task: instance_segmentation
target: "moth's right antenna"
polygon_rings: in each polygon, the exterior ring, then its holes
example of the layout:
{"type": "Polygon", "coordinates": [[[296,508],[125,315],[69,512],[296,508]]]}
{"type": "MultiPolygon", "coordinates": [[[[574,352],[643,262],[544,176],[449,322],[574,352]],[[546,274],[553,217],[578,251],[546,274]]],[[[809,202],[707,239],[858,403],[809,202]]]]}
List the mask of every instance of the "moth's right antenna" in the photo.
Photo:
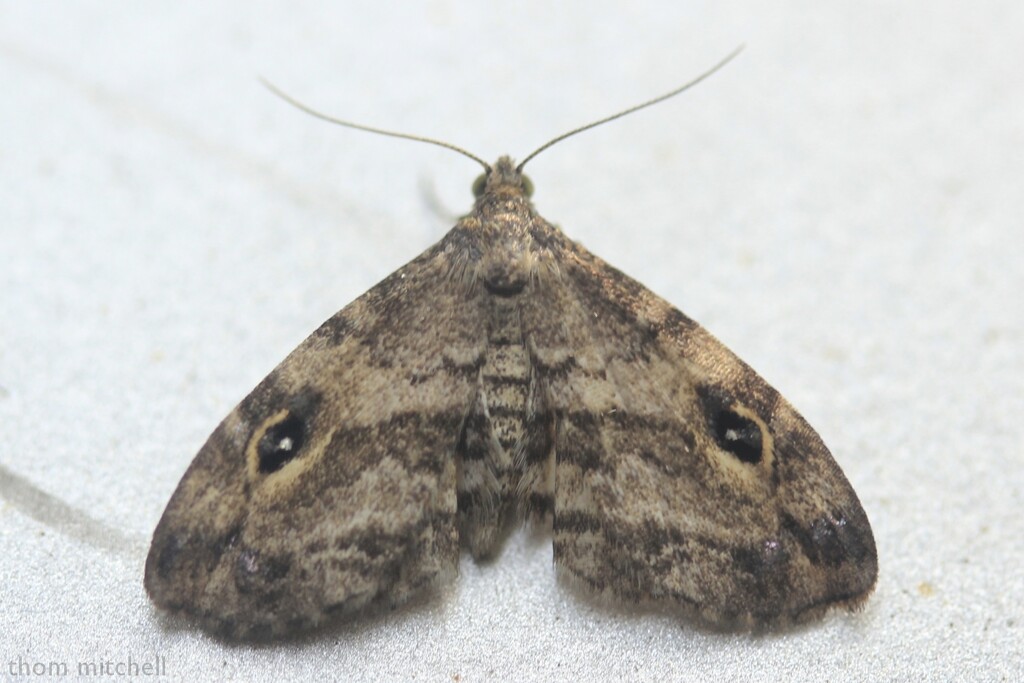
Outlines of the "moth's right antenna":
{"type": "Polygon", "coordinates": [[[355,129],[387,136],[422,142],[439,146],[455,151],[475,161],[483,166],[486,172],[491,172],[491,167],[487,162],[464,149],[453,144],[439,140],[425,137],[376,128],[335,118],[315,110],[288,95],[264,78],[260,77],[261,83],[276,95],[293,106],[317,118],[339,125],[355,129]]]}
{"type": "Polygon", "coordinates": [[[517,167],[517,172],[521,172],[526,163],[543,151],[569,137],[658,103],[677,95],[703,81],[722,68],[739,54],[744,49],[745,45],[741,44],[717,64],[696,78],[670,92],[607,117],[572,130],[549,141],[529,154],[517,167]]]}

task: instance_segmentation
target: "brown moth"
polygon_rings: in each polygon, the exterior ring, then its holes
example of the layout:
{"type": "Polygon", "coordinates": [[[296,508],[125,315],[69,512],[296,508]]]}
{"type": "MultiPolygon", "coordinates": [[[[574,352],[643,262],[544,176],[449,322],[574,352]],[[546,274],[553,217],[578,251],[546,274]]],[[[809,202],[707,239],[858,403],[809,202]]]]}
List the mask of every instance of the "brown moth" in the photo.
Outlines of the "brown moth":
{"type": "Polygon", "coordinates": [[[589,588],[628,601],[673,603],[704,622],[729,627],[763,627],[808,620],[834,606],[857,607],[877,581],[877,557],[872,531],[858,498],[818,435],[776,391],[704,329],[649,290],[576,244],[534,210],[522,168],[503,156],[477,181],[475,206],[442,240],[330,318],[263,380],[215,430],[187,470],[155,531],[145,570],[145,587],[157,606],[189,615],[220,635],[239,638],[276,636],[318,624],[331,614],[352,612],[372,603],[397,603],[456,572],[461,547],[478,559],[494,555],[509,524],[529,519],[551,523],[555,566],[589,588]]]}

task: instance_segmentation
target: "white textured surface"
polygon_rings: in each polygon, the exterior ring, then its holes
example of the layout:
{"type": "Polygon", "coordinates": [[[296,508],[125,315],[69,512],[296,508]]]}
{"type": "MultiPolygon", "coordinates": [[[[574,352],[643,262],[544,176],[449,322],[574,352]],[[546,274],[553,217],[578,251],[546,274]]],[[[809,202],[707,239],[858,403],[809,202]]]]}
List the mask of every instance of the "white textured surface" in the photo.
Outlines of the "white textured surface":
{"type": "Polygon", "coordinates": [[[163,657],[168,677],[261,679],[582,680],[1020,680],[1024,675],[1024,256],[1024,89],[1024,10],[1013,2],[631,3],[523,1],[486,11],[483,3],[438,1],[385,10],[370,3],[246,3],[24,2],[0,1],[0,506],[0,675],[16,677],[21,666],[163,657]],[[148,538],[180,476],[212,428],[251,387],[326,317],[441,236],[448,226],[426,207],[419,181],[429,178],[443,206],[466,210],[474,164],[440,150],[329,127],[289,108],[257,85],[263,73],[311,105],[361,121],[450,139],[489,159],[506,152],[521,156],[548,136],[668,89],[714,63],[740,41],[749,46],[737,63],[680,99],[565,143],[530,164],[543,215],[699,320],[784,393],[822,434],[860,495],[877,535],[882,579],[864,612],[765,637],[708,633],[670,618],[596,606],[555,584],[548,538],[521,534],[487,567],[464,560],[457,584],[416,606],[336,626],[298,641],[269,646],[224,646],[201,632],[158,618],[140,584],[148,538]]]}

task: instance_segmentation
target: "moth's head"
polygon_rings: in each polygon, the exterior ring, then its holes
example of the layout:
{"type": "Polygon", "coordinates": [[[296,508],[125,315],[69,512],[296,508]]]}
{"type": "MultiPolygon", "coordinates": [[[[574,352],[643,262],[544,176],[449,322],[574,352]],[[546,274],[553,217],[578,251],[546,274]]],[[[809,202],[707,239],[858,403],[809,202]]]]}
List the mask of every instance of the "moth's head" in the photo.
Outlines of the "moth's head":
{"type": "Polygon", "coordinates": [[[533,193],[533,185],[529,178],[522,172],[521,168],[516,166],[510,157],[502,155],[493,166],[489,166],[485,171],[475,179],[472,188],[473,193],[478,202],[485,197],[500,197],[504,198],[521,197],[529,200],[533,193]]]}

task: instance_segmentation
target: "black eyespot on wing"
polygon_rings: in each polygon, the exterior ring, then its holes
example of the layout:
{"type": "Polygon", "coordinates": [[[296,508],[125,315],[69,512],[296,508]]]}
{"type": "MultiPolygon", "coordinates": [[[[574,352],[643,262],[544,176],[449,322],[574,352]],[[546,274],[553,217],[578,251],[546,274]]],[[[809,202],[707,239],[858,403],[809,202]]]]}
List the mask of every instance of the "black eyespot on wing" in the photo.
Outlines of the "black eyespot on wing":
{"type": "Polygon", "coordinates": [[[730,410],[726,409],[719,412],[713,420],[714,434],[719,445],[745,463],[755,464],[760,461],[763,453],[761,428],[755,422],[730,410]]]}
{"type": "Polygon", "coordinates": [[[257,453],[259,460],[258,470],[262,473],[267,474],[277,471],[294,458],[298,456],[305,441],[305,421],[291,413],[287,418],[269,428],[263,435],[257,445],[257,453]]]}
{"type": "Polygon", "coordinates": [[[760,425],[748,417],[737,412],[731,399],[714,389],[702,386],[697,392],[703,404],[710,431],[719,446],[744,463],[757,464],[763,458],[763,437],[760,425]]]}

